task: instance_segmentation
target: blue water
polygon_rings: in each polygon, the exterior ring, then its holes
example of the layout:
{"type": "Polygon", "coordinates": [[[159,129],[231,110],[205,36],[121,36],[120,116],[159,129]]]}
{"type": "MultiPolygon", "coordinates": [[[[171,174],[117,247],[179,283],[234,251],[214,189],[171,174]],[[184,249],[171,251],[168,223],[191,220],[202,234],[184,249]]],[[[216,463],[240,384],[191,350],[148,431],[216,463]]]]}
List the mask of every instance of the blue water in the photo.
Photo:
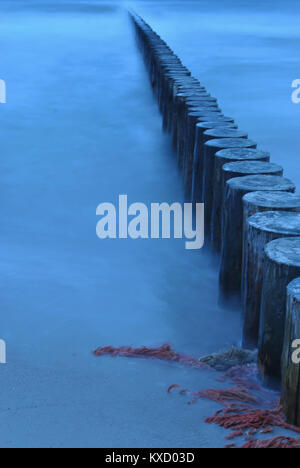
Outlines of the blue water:
{"type": "Polygon", "coordinates": [[[224,445],[224,430],[204,424],[203,420],[219,407],[205,400],[191,407],[177,397],[166,395],[166,388],[175,382],[193,389],[215,386],[215,376],[165,363],[92,357],[91,350],[101,345],[158,345],[168,342],[179,351],[196,356],[206,354],[240,342],[240,318],[235,311],[220,309],[217,305],[217,271],[213,261],[203,252],[186,252],[183,241],[118,240],[100,241],[96,236],[96,206],[102,202],[116,202],[118,194],[128,194],[130,202],[173,202],[183,200],[182,182],[178,173],[168,137],[161,132],[161,121],[125,8],[132,5],[164,37],[193,72],[219,100],[226,114],[234,116],[242,129],[272,153],[273,161],[284,165],[287,175],[300,182],[298,160],[300,106],[291,105],[291,81],[299,77],[299,35],[296,25],[299,15],[284,4],[267,13],[263,9],[222,3],[142,2],[2,2],[0,6],[0,77],[7,82],[7,104],[0,106],[1,130],[0,187],[1,226],[0,297],[1,310],[0,337],[7,341],[8,365],[0,367],[1,390],[0,413],[0,447],[215,447],[224,445]]]}

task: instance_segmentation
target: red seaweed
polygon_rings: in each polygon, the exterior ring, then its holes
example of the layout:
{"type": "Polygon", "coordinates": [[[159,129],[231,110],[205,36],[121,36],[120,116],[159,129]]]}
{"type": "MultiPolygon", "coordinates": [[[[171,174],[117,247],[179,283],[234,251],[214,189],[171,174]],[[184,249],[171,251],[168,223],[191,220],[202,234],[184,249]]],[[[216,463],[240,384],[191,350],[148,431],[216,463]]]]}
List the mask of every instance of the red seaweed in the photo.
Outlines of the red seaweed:
{"type": "MultiPolygon", "coordinates": [[[[227,439],[228,441],[233,439],[237,437],[243,436],[244,434],[244,432],[242,431],[238,431],[236,432],[235,432],[231,434],[226,437],[226,441],[227,439]]],[[[235,444],[234,445],[235,447],[235,444]]]]}
{"type": "MultiPolygon", "coordinates": [[[[216,424],[223,428],[232,430],[236,432],[248,430],[248,436],[251,436],[259,431],[263,434],[272,432],[272,427],[278,427],[292,431],[300,434],[300,428],[292,426],[286,423],[280,402],[277,405],[274,409],[264,409],[254,408],[250,406],[242,406],[239,408],[235,406],[219,411],[213,416],[206,419],[206,422],[210,424],[216,424]]],[[[300,439],[298,439],[298,444],[300,444],[300,439]]]]}
{"type": "Polygon", "coordinates": [[[121,347],[117,348],[109,346],[104,347],[100,347],[94,351],[94,355],[98,357],[100,356],[109,355],[114,357],[118,356],[123,357],[142,358],[147,359],[157,359],[170,362],[175,362],[186,366],[193,367],[199,369],[211,369],[209,366],[200,362],[197,359],[180,354],[174,351],[169,344],[165,344],[158,348],[151,348],[143,347],[139,348],[125,347],[121,347]]]}
{"type": "Polygon", "coordinates": [[[285,448],[292,449],[300,449],[300,440],[295,438],[279,436],[274,438],[266,440],[253,439],[245,444],[239,448],[248,449],[287,449],[285,448]]]}
{"type": "Polygon", "coordinates": [[[272,427],[268,427],[261,431],[262,434],[266,434],[273,433],[274,431],[272,427]]]}
{"type": "MultiPolygon", "coordinates": [[[[258,370],[256,365],[233,367],[218,380],[224,382],[229,382],[235,386],[224,389],[208,389],[196,392],[183,389],[177,384],[171,385],[167,390],[170,394],[174,389],[178,389],[180,395],[190,394],[193,398],[187,404],[194,404],[201,398],[209,399],[220,404],[225,408],[218,410],[213,416],[204,420],[210,424],[215,424],[226,429],[233,431],[225,440],[232,440],[243,435],[246,442],[241,448],[300,448],[300,439],[280,436],[265,440],[251,438],[257,433],[268,434],[273,432],[274,427],[279,427],[300,434],[300,429],[286,423],[278,393],[262,388],[258,381],[258,370]],[[259,408],[258,405],[265,406],[265,408],[259,408]]],[[[211,369],[207,364],[203,364],[197,359],[175,352],[170,345],[166,344],[158,348],[151,348],[143,347],[139,348],[125,347],[116,348],[111,346],[101,347],[94,351],[94,356],[105,356],[105,355],[135,358],[156,359],[176,363],[198,369],[211,369]]],[[[235,443],[225,446],[225,448],[237,448],[235,443]]]]}
{"type": "Polygon", "coordinates": [[[198,392],[199,398],[206,398],[224,405],[227,406],[229,402],[241,401],[246,403],[258,404],[259,400],[255,396],[251,395],[244,389],[237,387],[232,388],[224,389],[219,390],[209,389],[204,391],[198,392]]]}

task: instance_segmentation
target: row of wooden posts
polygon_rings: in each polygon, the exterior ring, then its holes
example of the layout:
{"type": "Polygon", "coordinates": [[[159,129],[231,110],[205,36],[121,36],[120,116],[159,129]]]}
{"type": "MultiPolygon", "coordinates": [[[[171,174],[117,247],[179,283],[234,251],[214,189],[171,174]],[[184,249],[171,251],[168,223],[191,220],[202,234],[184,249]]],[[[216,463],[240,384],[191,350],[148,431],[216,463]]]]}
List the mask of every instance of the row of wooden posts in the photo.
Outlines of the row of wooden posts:
{"type": "Polygon", "coordinates": [[[183,64],[166,43],[136,13],[131,13],[138,40],[163,119],[163,127],[171,136],[177,156],[177,162],[183,176],[186,199],[195,203],[205,203],[205,223],[206,243],[212,251],[220,256],[220,299],[226,302],[237,297],[241,300],[243,311],[243,346],[248,349],[259,348],[259,366],[262,379],[267,384],[278,378],[282,379],[283,401],[289,423],[300,425],[300,365],[292,361],[294,340],[300,339],[300,196],[295,194],[295,184],[283,176],[283,168],[271,162],[269,153],[259,150],[255,141],[249,139],[246,132],[239,130],[233,118],[224,116],[217,102],[183,64]]]}

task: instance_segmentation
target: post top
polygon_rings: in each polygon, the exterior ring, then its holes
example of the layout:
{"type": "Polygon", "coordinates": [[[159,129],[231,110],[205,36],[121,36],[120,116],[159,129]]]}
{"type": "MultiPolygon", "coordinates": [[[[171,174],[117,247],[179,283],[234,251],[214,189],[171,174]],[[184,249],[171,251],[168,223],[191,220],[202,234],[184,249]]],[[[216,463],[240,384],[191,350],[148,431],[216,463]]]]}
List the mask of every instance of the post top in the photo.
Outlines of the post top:
{"type": "Polygon", "coordinates": [[[204,135],[219,138],[228,138],[226,137],[235,138],[247,138],[248,136],[247,132],[246,132],[239,130],[226,127],[222,128],[216,128],[210,129],[204,132],[204,135]]]}
{"type": "Polygon", "coordinates": [[[195,95],[187,98],[186,101],[187,104],[196,104],[196,105],[200,102],[201,105],[202,103],[203,102],[211,102],[215,103],[217,102],[216,98],[213,97],[208,95],[195,95]]]}
{"type": "Polygon", "coordinates": [[[282,166],[272,163],[260,161],[252,161],[247,160],[245,161],[241,161],[226,163],[223,167],[224,172],[234,172],[242,174],[258,174],[277,173],[277,174],[283,170],[282,166]]]}
{"type": "Polygon", "coordinates": [[[212,147],[217,149],[234,148],[243,148],[256,147],[256,143],[252,140],[247,139],[243,138],[221,138],[217,139],[214,139],[210,140],[205,143],[205,146],[212,147]]]}
{"type": "Polygon", "coordinates": [[[291,212],[283,211],[269,211],[265,212],[260,212],[255,214],[248,219],[248,224],[252,227],[261,231],[271,232],[282,235],[293,236],[300,236],[300,213],[291,212]]]}
{"type": "Polygon", "coordinates": [[[208,129],[225,126],[230,125],[234,126],[235,124],[229,120],[225,120],[228,118],[224,117],[221,117],[213,121],[208,120],[204,122],[198,122],[196,126],[203,129],[208,129]]]}
{"type": "Polygon", "coordinates": [[[293,192],[296,188],[292,181],[286,178],[280,176],[268,175],[250,175],[248,176],[233,178],[227,181],[227,185],[231,187],[231,189],[235,190],[254,191],[289,191],[293,192]]]}
{"type": "Polygon", "coordinates": [[[229,118],[231,117],[226,117],[220,112],[212,112],[209,110],[207,111],[203,111],[201,114],[201,118],[200,116],[196,125],[199,123],[201,124],[201,123],[210,121],[213,122],[220,122],[218,121],[227,122],[233,122],[233,119],[229,118]],[[205,121],[202,120],[203,118],[203,116],[207,117],[205,121]]]}
{"type": "Polygon", "coordinates": [[[197,110],[203,108],[218,109],[218,107],[217,103],[208,101],[198,101],[198,103],[195,102],[191,103],[186,103],[188,109],[192,110],[190,111],[197,110]]]}
{"type": "Polygon", "coordinates": [[[295,237],[291,238],[287,237],[288,238],[282,238],[272,241],[265,246],[265,252],[267,257],[274,262],[283,265],[296,267],[300,267],[300,237],[295,237]]]}
{"type": "Polygon", "coordinates": [[[251,205],[254,205],[260,207],[270,208],[270,210],[273,208],[290,208],[292,209],[300,207],[300,195],[295,194],[290,192],[270,191],[258,191],[254,192],[251,192],[243,196],[244,203],[251,205]]]}
{"type": "Polygon", "coordinates": [[[191,91],[187,92],[181,92],[176,94],[175,97],[176,99],[180,99],[184,100],[197,96],[209,96],[209,92],[208,94],[205,90],[201,91],[194,90],[194,92],[191,91]]]}
{"type": "Polygon", "coordinates": [[[216,153],[216,157],[230,160],[231,159],[238,160],[257,159],[270,158],[270,153],[252,148],[229,148],[221,150],[220,151],[216,153]]]}

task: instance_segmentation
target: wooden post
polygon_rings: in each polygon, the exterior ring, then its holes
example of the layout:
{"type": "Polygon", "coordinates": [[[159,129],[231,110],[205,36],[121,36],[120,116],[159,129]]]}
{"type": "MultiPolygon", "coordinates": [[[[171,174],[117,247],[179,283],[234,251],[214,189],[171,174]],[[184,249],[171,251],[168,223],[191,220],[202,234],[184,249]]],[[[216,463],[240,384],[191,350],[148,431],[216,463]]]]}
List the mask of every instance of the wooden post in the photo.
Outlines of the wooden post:
{"type": "Polygon", "coordinates": [[[165,107],[167,107],[171,98],[171,90],[176,79],[179,77],[187,76],[188,72],[185,68],[179,65],[170,65],[172,66],[162,67],[159,68],[157,90],[156,95],[158,102],[160,112],[163,113],[165,107]]]}
{"type": "Polygon", "coordinates": [[[184,111],[185,102],[187,98],[187,94],[183,92],[179,92],[174,95],[173,102],[173,106],[172,127],[171,133],[172,135],[172,140],[174,148],[177,148],[177,144],[179,128],[180,122],[182,118],[184,111]]]}
{"type": "Polygon", "coordinates": [[[168,110],[168,115],[165,115],[164,118],[166,121],[164,125],[172,135],[172,139],[174,140],[174,132],[177,132],[177,115],[179,111],[178,107],[184,103],[188,97],[192,95],[192,93],[196,93],[204,97],[209,97],[210,96],[205,89],[205,88],[197,90],[191,91],[189,93],[177,92],[178,88],[177,86],[173,91],[173,97],[168,110]]]}
{"type": "MultiPolygon", "coordinates": [[[[196,122],[193,126],[193,130],[194,131],[190,132],[189,139],[187,142],[186,149],[184,156],[184,174],[185,192],[187,199],[191,200],[192,187],[193,175],[193,168],[194,154],[195,142],[196,122]]],[[[224,138],[247,138],[247,133],[230,127],[223,126],[221,127],[217,127],[207,130],[203,134],[203,138],[205,142],[211,139],[224,138]]]]}
{"type": "MultiPolygon", "coordinates": [[[[179,70],[174,72],[170,72],[165,75],[163,80],[161,92],[158,97],[159,104],[159,108],[163,116],[163,129],[169,131],[171,125],[170,120],[172,119],[172,115],[174,108],[174,87],[178,81],[180,82],[182,78],[186,77],[185,72],[179,70]]],[[[197,97],[200,97],[209,99],[210,97],[207,92],[197,90],[197,97]]]]}
{"type": "Polygon", "coordinates": [[[207,141],[204,145],[203,170],[202,177],[203,175],[202,190],[202,199],[205,204],[205,221],[206,243],[209,239],[213,194],[213,189],[215,182],[215,154],[222,149],[231,148],[256,148],[257,144],[253,141],[245,138],[222,138],[218,139],[214,139],[207,141]]]}
{"type": "Polygon", "coordinates": [[[281,364],[286,318],[287,288],[289,283],[300,276],[300,237],[276,239],[265,246],[265,252],[263,272],[262,300],[261,309],[261,318],[259,336],[259,366],[263,382],[271,385],[273,378],[281,378],[281,364]]]}
{"type": "Polygon", "coordinates": [[[232,162],[255,161],[270,162],[270,153],[259,150],[250,148],[230,148],[219,151],[215,155],[215,180],[213,197],[212,218],[215,220],[213,225],[220,226],[221,231],[222,233],[222,210],[223,202],[226,186],[226,184],[223,180],[223,166],[227,163],[232,162]]]}
{"type": "Polygon", "coordinates": [[[220,301],[226,302],[235,296],[240,297],[241,287],[243,240],[243,196],[250,192],[257,191],[280,191],[295,192],[295,186],[291,181],[283,177],[266,175],[254,175],[234,178],[227,181],[224,202],[222,225],[222,247],[220,273],[219,279],[220,291],[220,301]]]}
{"type": "Polygon", "coordinates": [[[193,138],[193,135],[195,131],[195,126],[197,122],[199,117],[213,113],[218,113],[216,114],[221,115],[221,111],[214,107],[210,107],[208,102],[208,106],[203,105],[193,109],[194,110],[190,110],[185,107],[181,108],[181,113],[177,121],[178,123],[177,132],[178,138],[177,147],[179,166],[182,170],[184,167],[184,156],[187,149],[188,141],[193,138]]]}
{"type": "MultiPolygon", "coordinates": [[[[178,110],[174,116],[173,127],[173,131],[172,135],[173,145],[179,154],[183,155],[185,124],[186,119],[182,110],[178,110]]],[[[207,109],[206,108],[195,111],[188,113],[198,118],[197,119],[197,124],[199,120],[216,119],[222,116],[220,110],[211,108],[207,109]]]]}
{"type": "Polygon", "coordinates": [[[290,283],[287,288],[287,299],[286,320],[282,359],[282,398],[285,415],[289,424],[300,427],[300,365],[299,360],[300,352],[298,352],[300,347],[299,343],[300,335],[300,278],[297,278],[290,283]]]}
{"type": "MultiPolygon", "coordinates": [[[[213,189],[213,202],[211,220],[211,241],[212,249],[216,252],[220,252],[222,244],[222,215],[221,217],[222,209],[223,195],[226,188],[226,181],[232,178],[258,174],[267,175],[274,175],[283,176],[283,167],[268,162],[258,161],[239,161],[234,162],[226,163],[221,170],[221,183],[215,183],[213,189]]],[[[217,165],[215,165],[215,171],[216,177],[218,180],[217,169],[217,165]]]]}
{"type": "Polygon", "coordinates": [[[159,84],[160,88],[157,98],[158,98],[159,106],[162,113],[164,104],[167,104],[173,100],[174,86],[175,88],[177,83],[189,76],[188,70],[184,67],[177,65],[174,66],[169,66],[165,71],[162,67],[160,70],[161,75],[159,79],[161,84],[159,84]]]}
{"type": "Polygon", "coordinates": [[[204,142],[203,133],[207,130],[219,127],[226,127],[230,128],[237,129],[237,126],[232,118],[222,116],[222,117],[216,116],[214,120],[208,121],[199,122],[199,118],[195,130],[195,140],[193,160],[193,167],[192,190],[192,202],[197,203],[202,202],[201,198],[202,196],[202,180],[203,162],[204,142]]]}
{"type": "MultiPolygon", "coordinates": [[[[200,116],[206,114],[216,114],[221,115],[221,110],[216,107],[213,107],[211,103],[207,103],[207,105],[191,109],[188,108],[185,101],[179,101],[179,105],[177,109],[177,114],[176,118],[177,124],[177,149],[179,161],[183,161],[184,148],[185,144],[185,139],[188,131],[188,127],[192,125],[192,118],[188,123],[188,115],[193,116],[200,116]]],[[[179,163],[179,167],[182,167],[182,162],[181,165],[179,163]]]]}
{"type": "MultiPolygon", "coordinates": [[[[242,283],[243,321],[243,346],[248,349],[257,348],[259,329],[262,289],[264,248],[267,243],[278,238],[287,236],[292,237],[300,236],[300,212],[278,211],[266,211],[256,213],[246,220],[244,220],[244,243],[243,260],[242,283]]],[[[288,194],[284,193],[282,197],[290,195],[298,198],[298,205],[297,210],[300,211],[299,197],[293,194],[288,194]]],[[[283,201],[282,206],[291,204],[283,201]]]]}

